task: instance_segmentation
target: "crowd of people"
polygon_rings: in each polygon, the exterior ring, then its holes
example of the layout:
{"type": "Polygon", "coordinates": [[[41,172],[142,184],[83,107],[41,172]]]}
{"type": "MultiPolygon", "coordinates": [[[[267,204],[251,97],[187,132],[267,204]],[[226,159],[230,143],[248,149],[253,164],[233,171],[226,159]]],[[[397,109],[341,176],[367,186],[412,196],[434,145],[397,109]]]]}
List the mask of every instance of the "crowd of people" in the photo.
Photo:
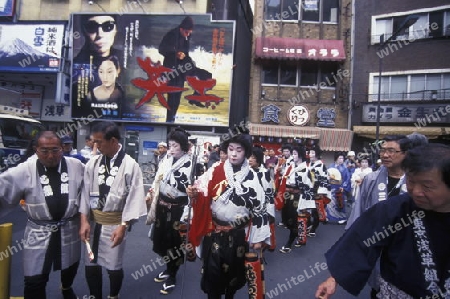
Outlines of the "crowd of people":
{"type": "Polygon", "coordinates": [[[0,185],[10,187],[0,189],[0,218],[20,203],[28,216],[25,237],[38,229],[46,232],[40,243],[24,247],[24,295],[26,299],[46,299],[46,286],[51,270],[61,270],[61,292],[65,299],[77,298],[72,284],[77,273],[83,248],[85,253],[84,273],[91,298],[102,298],[102,268],[107,271],[110,285],[108,298],[118,298],[124,275],[123,265],[127,234],[138,219],[146,215],[152,250],[166,260],[166,268],[154,277],[154,281],[161,284],[160,294],[169,295],[177,286],[177,274],[182,264],[199,256],[202,263],[200,287],[209,299],[230,298],[252,279],[246,266],[252,254],[276,250],[275,234],[276,210],[281,211],[278,225],[289,230],[287,241],[278,240],[278,251],[285,255],[305,245],[308,238],[316,238],[320,223],[346,224],[345,233],[325,255],[331,276],[317,288],[316,298],[330,298],[339,286],[356,296],[367,283],[372,287],[371,298],[449,298],[450,290],[449,234],[450,214],[450,146],[429,143],[421,134],[386,136],[378,152],[382,163],[374,172],[368,156],[357,156],[354,151],[335,153],[333,162],[327,167],[321,157],[321,149],[316,142],[280,146],[280,157],[272,150],[253,144],[250,134],[237,132],[215,147],[212,159],[198,171],[198,145],[184,129],[178,127],[169,132],[167,141],[160,141],[155,159],[158,168],[152,185],[145,197],[142,173],[137,162],[124,151],[118,126],[112,122],[101,122],[94,125],[80,157],[69,155],[73,140],[45,130],[35,137],[35,154],[26,161],[0,175],[0,185]],[[79,157],[88,159],[85,164],[79,157]]]}

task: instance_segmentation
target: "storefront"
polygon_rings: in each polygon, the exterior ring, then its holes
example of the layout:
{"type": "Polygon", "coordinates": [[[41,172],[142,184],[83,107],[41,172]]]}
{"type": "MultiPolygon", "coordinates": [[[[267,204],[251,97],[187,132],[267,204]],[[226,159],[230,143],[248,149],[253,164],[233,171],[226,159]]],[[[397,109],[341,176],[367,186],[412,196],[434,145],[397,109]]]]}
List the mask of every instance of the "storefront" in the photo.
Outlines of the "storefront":
{"type": "Polygon", "coordinates": [[[332,162],[334,151],[342,151],[346,152],[351,150],[353,135],[352,131],[344,129],[331,128],[309,127],[281,126],[258,124],[249,124],[250,133],[253,137],[254,143],[259,144],[264,147],[274,149],[277,154],[281,153],[280,149],[283,144],[290,144],[294,146],[297,144],[304,144],[307,139],[312,139],[319,143],[320,147],[323,152],[322,157],[327,162],[332,162]]]}

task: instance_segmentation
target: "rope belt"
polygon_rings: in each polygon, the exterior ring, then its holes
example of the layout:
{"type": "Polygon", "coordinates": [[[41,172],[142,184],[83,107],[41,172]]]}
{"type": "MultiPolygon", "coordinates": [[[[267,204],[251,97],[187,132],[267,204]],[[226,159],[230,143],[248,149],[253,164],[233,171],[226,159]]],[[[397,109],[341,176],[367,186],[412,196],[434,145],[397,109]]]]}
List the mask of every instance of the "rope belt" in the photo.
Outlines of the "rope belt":
{"type": "Polygon", "coordinates": [[[104,212],[97,209],[91,209],[93,218],[95,222],[100,224],[103,225],[117,225],[121,224],[122,220],[122,212],[104,212]]]}

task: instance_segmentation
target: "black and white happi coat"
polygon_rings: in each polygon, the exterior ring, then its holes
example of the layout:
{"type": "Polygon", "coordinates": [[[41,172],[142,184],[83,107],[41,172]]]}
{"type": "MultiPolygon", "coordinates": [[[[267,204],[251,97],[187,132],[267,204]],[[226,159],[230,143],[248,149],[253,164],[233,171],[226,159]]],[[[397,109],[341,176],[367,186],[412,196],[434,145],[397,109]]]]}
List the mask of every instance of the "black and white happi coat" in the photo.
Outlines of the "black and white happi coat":
{"type": "Polygon", "coordinates": [[[80,196],[83,185],[83,178],[84,166],[79,160],[68,157],[62,157],[62,161],[66,162],[67,171],[62,171],[61,162],[57,170],[61,175],[61,194],[67,195],[67,205],[61,219],[56,223],[51,214],[44,195],[52,193],[48,178],[44,175],[39,175],[37,166],[38,160],[36,156],[32,156],[26,161],[0,175],[0,218],[6,214],[23,199],[22,207],[26,212],[28,219],[25,229],[24,238],[21,243],[23,247],[23,264],[24,276],[31,276],[43,274],[45,263],[49,262],[46,256],[52,235],[58,230],[61,235],[61,253],[60,260],[62,269],[66,269],[80,260],[81,248],[79,233],[79,222],[78,214],[80,202],[80,196]]]}
{"type": "Polygon", "coordinates": [[[189,154],[185,154],[175,161],[173,156],[169,156],[161,162],[156,175],[152,186],[156,196],[153,200],[150,209],[147,219],[147,223],[155,223],[153,238],[153,250],[161,256],[167,255],[167,251],[175,248],[181,246],[181,238],[178,230],[176,230],[179,226],[185,207],[188,202],[188,197],[185,189],[190,185],[190,178],[192,166],[191,158],[189,154]],[[172,205],[169,208],[168,204],[172,205]]]}
{"type": "MultiPolygon", "coordinates": [[[[106,182],[110,183],[110,190],[106,197],[102,211],[105,212],[122,212],[122,222],[127,222],[138,219],[140,217],[146,215],[147,209],[146,207],[142,173],[138,163],[132,157],[127,154],[124,155],[121,165],[116,170],[113,164],[120,150],[111,160],[110,165],[110,176],[105,178],[106,182]]],[[[126,244],[126,234],[121,244],[111,249],[111,235],[118,225],[102,225],[100,235],[98,249],[97,264],[104,267],[109,270],[117,270],[122,269],[123,255],[126,244]]],[[[91,211],[91,200],[98,200],[99,188],[99,184],[102,180],[98,178],[101,159],[105,159],[105,155],[97,155],[90,159],[86,166],[84,178],[85,182],[81,199],[80,212],[86,215],[90,215],[91,211]]],[[[91,248],[93,245],[94,223],[91,221],[91,236],[90,236],[91,248]]],[[[88,255],[86,250],[86,265],[96,265],[90,263],[88,255]]]]}
{"type": "Polygon", "coordinates": [[[316,209],[315,195],[320,194],[325,196],[331,199],[331,190],[329,182],[329,178],[328,173],[326,167],[321,160],[317,160],[312,163],[302,162],[298,169],[294,171],[295,174],[293,180],[295,181],[294,185],[298,186],[302,191],[300,195],[300,198],[297,211],[299,212],[305,209],[316,209]]]}
{"type": "Polygon", "coordinates": [[[270,216],[275,218],[275,207],[274,203],[275,189],[274,181],[271,176],[270,172],[268,169],[261,165],[257,170],[253,170],[257,175],[265,194],[265,208],[267,212],[270,216]]]}

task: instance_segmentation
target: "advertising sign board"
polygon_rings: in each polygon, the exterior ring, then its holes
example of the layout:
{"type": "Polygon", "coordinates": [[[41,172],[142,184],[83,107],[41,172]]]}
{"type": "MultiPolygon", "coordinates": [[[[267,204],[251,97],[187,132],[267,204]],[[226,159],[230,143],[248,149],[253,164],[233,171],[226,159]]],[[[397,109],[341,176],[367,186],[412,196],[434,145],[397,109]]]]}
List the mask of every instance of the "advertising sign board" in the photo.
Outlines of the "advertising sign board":
{"type": "Polygon", "coordinates": [[[65,28],[65,24],[37,23],[31,24],[0,24],[0,71],[33,72],[56,72],[60,71],[61,61],[62,46],[65,28]]]}
{"type": "Polygon", "coordinates": [[[73,45],[71,97],[73,118],[84,118],[93,113],[94,109],[100,110],[104,118],[115,119],[127,122],[194,124],[228,127],[233,61],[234,21],[212,21],[210,14],[194,15],[89,14],[72,14],[72,41],[73,45]]]}

